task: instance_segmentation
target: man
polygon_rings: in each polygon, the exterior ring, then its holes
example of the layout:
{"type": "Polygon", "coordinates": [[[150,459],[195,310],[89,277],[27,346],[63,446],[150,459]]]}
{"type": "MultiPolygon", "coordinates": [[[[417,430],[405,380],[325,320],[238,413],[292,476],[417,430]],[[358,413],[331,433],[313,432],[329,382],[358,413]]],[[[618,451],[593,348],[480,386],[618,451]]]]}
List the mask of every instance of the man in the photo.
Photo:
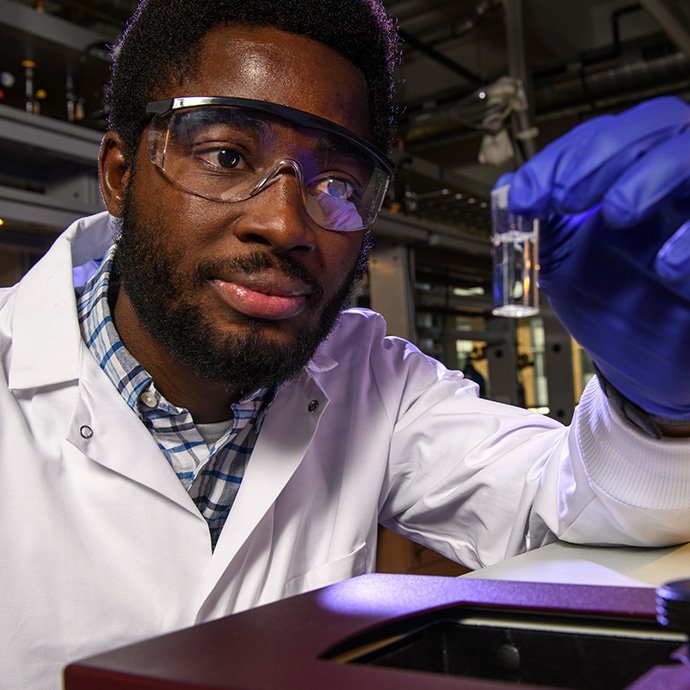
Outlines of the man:
{"type": "MultiPolygon", "coordinates": [[[[617,315],[621,302],[598,274],[594,293],[584,284],[578,236],[601,242],[609,263],[617,241],[594,223],[594,210],[580,224],[565,215],[547,224],[546,274],[555,304],[575,331],[578,322],[615,399],[609,403],[596,380],[585,393],[569,430],[546,418],[476,397],[476,386],[399,339],[387,339],[381,317],[358,309],[338,316],[365,264],[368,236],[391,172],[385,156],[394,39],[390,23],[374,0],[281,0],[172,2],[151,0],[139,9],[119,48],[111,85],[112,129],[104,138],[100,160],[102,189],[109,213],[76,222],[23,280],[1,297],[0,324],[2,362],[0,467],[3,616],[0,688],[59,688],[61,667],[76,658],[289,596],[373,570],[379,521],[474,568],[560,538],[594,543],[671,544],[690,538],[688,440],[653,438],[674,429],[682,435],[690,415],[686,368],[666,353],[663,370],[642,394],[628,373],[649,363],[630,361],[626,333],[640,332],[639,342],[650,342],[635,313],[617,315]],[[598,343],[618,338],[613,357],[599,356],[598,343]],[[672,410],[665,410],[669,377],[675,380],[672,410]],[[653,436],[624,419],[632,410],[653,436]],[[599,338],[586,337],[594,316],[599,338]]],[[[564,203],[569,213],[593,206],[575,207],[565,185],[582,171],[570,142],[513,178],[514,201],[543,212],[564,203]]],[[[687,345],[690,322],[682,280],[675,274],[663,305],[643,316],[653,327],[672,319],[677,343],[687,345]]],[[[609,265],[613,287],[637,285],[641,301],[662,283],[648,266],[640,277],[609,265]]],[[[593,182],[613,187],[621,168],[611,164],[593,182]]],[[[645,260],[651,249],[631,231],[632,254],[645,260]]],[[[655,253],[668,237],[654,230],[655,253]]],[[[662,273],[678,264],[660,258],[662,273]]],[[[593,176],[580,178],[580,193],[593,176]]]]}

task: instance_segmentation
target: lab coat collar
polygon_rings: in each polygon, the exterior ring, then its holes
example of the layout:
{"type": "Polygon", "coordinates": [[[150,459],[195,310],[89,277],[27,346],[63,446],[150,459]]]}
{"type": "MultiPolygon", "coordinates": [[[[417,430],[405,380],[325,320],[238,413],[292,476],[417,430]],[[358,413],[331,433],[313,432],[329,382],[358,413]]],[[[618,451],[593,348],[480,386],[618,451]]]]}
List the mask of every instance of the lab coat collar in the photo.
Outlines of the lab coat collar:
{"type": "Polygon", "coordinates": [[[16,288],[12,318],[13,346],[9,375],[9,387],[16,391],[31,389],[38,391],[74,384],[76,396],[71,406],[56,410],[56,414],[64,416],[68,441],[95,462],[167,496],[203,522],[203,518],[172,469],[161,454],[159,463],[141,460],[160,455],[155,441],[88,352],[79,328],[73,275],[81,282],[97,269],[95,260],[102,259],[114,240],[118,228],[107,212],[76,221],[59,237],[45,256],[29,271],[16,288]]]}
{"type": "Polygon", "coordinates": [[[16,287],[12,324],[14,347],[9,376],[9,389],[18,390],[57,385],[76,380],[79,376],[81,339],[77,314],[72,267],[77,268],[93,260],[102,258],[114,239],[117,229],[112,217],[105,212],[75,222],[58,238],[48,252],[24,277],[16,287]]]}
{"type": "Polygon", "coordinates": [[[329,356],[321,353],[318,350],[307,365],[308,370],[316,374],[329,371],[337,366],[337,361],[333,359],[329,356]]]}

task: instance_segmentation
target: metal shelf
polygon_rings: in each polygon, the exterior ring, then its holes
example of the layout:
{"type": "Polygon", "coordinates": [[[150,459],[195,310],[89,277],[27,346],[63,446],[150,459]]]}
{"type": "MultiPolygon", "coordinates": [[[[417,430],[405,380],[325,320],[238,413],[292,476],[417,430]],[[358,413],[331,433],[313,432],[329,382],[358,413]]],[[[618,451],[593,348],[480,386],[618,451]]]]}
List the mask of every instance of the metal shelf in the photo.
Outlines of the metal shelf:
{"type": "Polygon", "coordinates": [[[0,105],[0,217],[6,222],[3,231],[12,229],[13,224],[24,227],[30,225],[48,232],[61,230],[78,217],[103,210],[103,205],[98,184],[97,163],[101,134],[85,127],[27,113],[18,109],[0,105]]]}

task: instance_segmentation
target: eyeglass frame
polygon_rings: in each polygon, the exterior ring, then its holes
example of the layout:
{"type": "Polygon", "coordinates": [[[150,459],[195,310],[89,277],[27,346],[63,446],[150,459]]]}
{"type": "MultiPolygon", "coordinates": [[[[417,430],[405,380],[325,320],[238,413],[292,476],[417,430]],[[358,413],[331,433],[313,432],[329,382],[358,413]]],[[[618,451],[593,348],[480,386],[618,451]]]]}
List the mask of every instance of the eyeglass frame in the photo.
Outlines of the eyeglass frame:
{"type": "Polygon", "coordinates": [[[204,106],[224,106],[248,108],[276,116],[301,127],[315,129],[340,136],[364,149],[376,158],[389,175],[388,185],[392,179],[394,171],[394,162],[377,147],[347,128],[320,116],[287,106],[266,101],[236,97],[224,96],[222,97],[176,97],[148,102],[145,112],[146,120],[158,116],[162,117],[172,113],[176,110],[204,106]]]}
{"type": "Polygon", "coordinates": [[[157,116],[164,116],[176,110],[193,107],[206,106],[225,106],[249,108],[279,117],[302,127],[317,129],[338,135],[362,147],[375,157],[379,161],[392,177],[394,170],[394,162],[377,147],[354,132],[328,119],[297,109],[272,102],[236,97],[222,96],[224,97],[177,97],[148,102],[145,113],[147,119],[157,116]]]}

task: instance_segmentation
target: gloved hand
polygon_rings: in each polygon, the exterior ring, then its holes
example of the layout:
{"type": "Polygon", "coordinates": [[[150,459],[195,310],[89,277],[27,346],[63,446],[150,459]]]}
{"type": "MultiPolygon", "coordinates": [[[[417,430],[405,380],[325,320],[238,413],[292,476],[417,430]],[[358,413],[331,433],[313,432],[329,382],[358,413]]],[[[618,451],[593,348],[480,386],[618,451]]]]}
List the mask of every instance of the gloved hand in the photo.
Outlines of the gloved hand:
{"type": "Polygon", "coordinates": [[[509,208],[515,212],[542,219],[540,235],[540,284],[562,323],[590,355],[601,373],[621,393],[648,413],[669,419],[690,419],[690,106],[678,99],[663,96],[620,114],[603,116],[584,123],[537,154],[515,173],[501,178],[496,186],[510,183],[509,208]]]}

